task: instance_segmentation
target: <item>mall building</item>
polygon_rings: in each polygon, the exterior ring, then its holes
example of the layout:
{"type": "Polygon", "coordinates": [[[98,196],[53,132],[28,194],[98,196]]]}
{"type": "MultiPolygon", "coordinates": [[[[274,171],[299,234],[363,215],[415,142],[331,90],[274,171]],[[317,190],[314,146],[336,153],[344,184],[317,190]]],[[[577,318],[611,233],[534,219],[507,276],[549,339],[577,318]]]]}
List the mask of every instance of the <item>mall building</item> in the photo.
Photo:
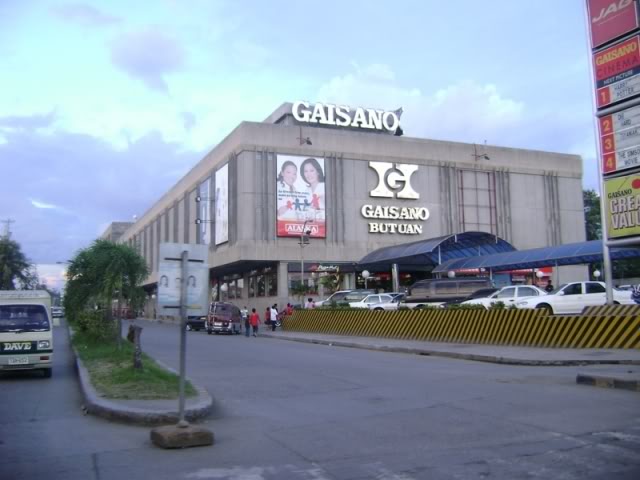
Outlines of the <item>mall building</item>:
{"type": "MultiPolygon", "coordinates": [[[[401,109],[395,112],[298,102],[284,104],[262,122],[242,122],[139,218],[124,231],[118,240],[137,248],[147,260],[151,273],[144,285],[152,299],[158,280],[159,244],[163,242],[209,244],[211,297],[262,309],[271,304],[300,303],[302,297],[322,298],[330,290],[363,286],[361,272],[367,267],[370,272],[369,284],[390,289],[391,261],[368,267],[359,261],[376,250],[453,235],[452,242],[466,232],[484,232],[485,236],[510,245],[518,250],[583,241],[585,236],[582,189],[582,159],[576,155],[442,141],[402,136],[401,109]]],[[[428,275],[437,261],[393,265],[396,284],[407,285],[428,275]]],[[[569,266],[556,269],[554,282],[585,278],[586,268],[569,266]]]]}

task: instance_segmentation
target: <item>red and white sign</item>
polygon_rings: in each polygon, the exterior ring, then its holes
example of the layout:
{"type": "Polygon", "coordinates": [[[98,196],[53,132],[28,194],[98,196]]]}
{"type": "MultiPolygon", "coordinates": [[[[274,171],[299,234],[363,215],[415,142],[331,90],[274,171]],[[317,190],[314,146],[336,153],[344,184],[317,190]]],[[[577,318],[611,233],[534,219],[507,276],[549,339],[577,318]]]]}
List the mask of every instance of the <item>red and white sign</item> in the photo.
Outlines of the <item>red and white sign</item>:
{"type": "Polygon", "coordinates": [[[595,48],[605,43],[632,31],[640,26],[637,4],[634,0],[588,0],[588,13],[591,35],[591,40],[592,48],[595,48]]]}
{"type": "Polygon", "coordinates": [[[602,170],[604,174],[611,173],[633,167],[640,166],[640,106],[635,106],[610,115],[599,118],[599,124],[601,140],[601,150],[603,161],[602,170]]]}
{"type": "Polygon", "coordinates": [[[621,100],[630,98],[640,94],[640,34],[593,54],[594,68],[597,92],[597,107],[599,108],[621,100]]]}
{"type": "Polygon", "coordinates": [[[279,220],[277,223],[277,235],[287,237],[300,237],[303,232],[303,225],[307,232],[311,232],[308,235],[312,238],[326,238],[325,222],[319,223],[314,223],[306,222],[306,227],[304,221],[295,221],[279,220]]]}

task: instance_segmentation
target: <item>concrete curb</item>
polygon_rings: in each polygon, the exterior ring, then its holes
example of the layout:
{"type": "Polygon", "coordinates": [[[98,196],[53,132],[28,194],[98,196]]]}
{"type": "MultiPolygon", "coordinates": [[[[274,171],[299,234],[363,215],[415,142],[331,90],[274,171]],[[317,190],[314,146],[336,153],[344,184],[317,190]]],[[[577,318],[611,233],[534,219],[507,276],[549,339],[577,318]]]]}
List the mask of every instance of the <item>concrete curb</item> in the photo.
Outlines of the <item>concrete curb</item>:
{"type": "Polygon", "coordinates": [[[452,352],[448,352],[423,348],[376,345],[355,343],[353,342],[306,338],[300,337],[282,337],[264,332],[261,335],[262,337],[306,343],[352,348],[357,348],[369,350],[442,357],[491,363],[511,365],[534,366],[573,366],[596,365],[617,365],[621,364],[636,365],[640,364],[640,361],[634,360],[604,360],[600,359],[588,360],[538,360],[513,358],[498,356],[452,352]]]}
{"type": "MultiPolygon", "coordinates": [[[[76,358],[75,365],[80,381],[80,385],[84,400],[84,408],[86,412],[111,421],[116,421],[131,424],[146,425],[150,426],[175,423],[179,420],[178,399],[175,400],[176,409],[142,408],[129,406],[110,400],[105,399],[100,396],[91,383],[89,374],[73,346],[70,346],[76,358]]],[[[192,423],[209,415],[213,405],[213,399],[203,387],[197,385],[188,379],[198,392],[198,399],[194,405],[185,408],[185,418],[192,423]]],[[[156,360],[158,364],[175,373],[173,369],[169,368],[156,360]]]]}
{"type": "Polygon", "coordinates": [[[630,380],[609,376],[585,374],[579,373],[576,378],[576,383],[586,385],[604,388],[610,388],[621,389],[640,392],[640,380],[630,380]]]}

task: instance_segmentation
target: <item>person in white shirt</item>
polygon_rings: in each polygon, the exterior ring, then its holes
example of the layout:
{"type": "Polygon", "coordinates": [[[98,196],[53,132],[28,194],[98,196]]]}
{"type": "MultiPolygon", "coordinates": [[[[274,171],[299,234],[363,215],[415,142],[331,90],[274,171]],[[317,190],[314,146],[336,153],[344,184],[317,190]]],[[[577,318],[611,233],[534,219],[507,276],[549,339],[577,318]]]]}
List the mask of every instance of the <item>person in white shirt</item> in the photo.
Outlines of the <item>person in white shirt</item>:
{"type": "Polygon", "coordinates": [[[278,316],[278,312],[275,304],[271,307],[270,312],[270,319],[272,330],[273,331],[277,330],[276,329],[276,324],[278,316]]]}

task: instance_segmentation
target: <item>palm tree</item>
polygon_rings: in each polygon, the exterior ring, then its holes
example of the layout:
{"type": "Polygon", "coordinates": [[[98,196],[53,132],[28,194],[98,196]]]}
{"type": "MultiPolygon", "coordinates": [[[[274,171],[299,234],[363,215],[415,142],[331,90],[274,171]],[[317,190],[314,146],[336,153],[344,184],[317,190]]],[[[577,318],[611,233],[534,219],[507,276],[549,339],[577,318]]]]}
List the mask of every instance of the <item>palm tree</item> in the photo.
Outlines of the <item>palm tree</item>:
{"type": "MultiPolygon", "coordinates": [[[[106,307],[106,315],[108,320],[112,320],[111,309],[113,299],[117,294],[118,302],[118,310],[120,314],[122,302],[127,299],[131,308],[137,309],[145,295],[140,286],[149,273],[145,260],[132,248],[124,244],[119,244],[104,240],[97,240],[88,248],[80,251],[71,262],[68,269],[68,282],[66,290],[66,300],[70,301],[68,306],[77,311],[88,307],[94,302],[100,303],[106,307]]],[[[121,318],[118,314],[117,342],[119,346],[121,341],[121,318]]]]}
{"type": "Polygon", "coordinates": [[[16,242],[6,237],[0,238],[0,290],[12,290],[16,289],[16,282],[24,287],[29,285],[33,279],[33,267],[22,251],[20,245],[16,242]]]}

